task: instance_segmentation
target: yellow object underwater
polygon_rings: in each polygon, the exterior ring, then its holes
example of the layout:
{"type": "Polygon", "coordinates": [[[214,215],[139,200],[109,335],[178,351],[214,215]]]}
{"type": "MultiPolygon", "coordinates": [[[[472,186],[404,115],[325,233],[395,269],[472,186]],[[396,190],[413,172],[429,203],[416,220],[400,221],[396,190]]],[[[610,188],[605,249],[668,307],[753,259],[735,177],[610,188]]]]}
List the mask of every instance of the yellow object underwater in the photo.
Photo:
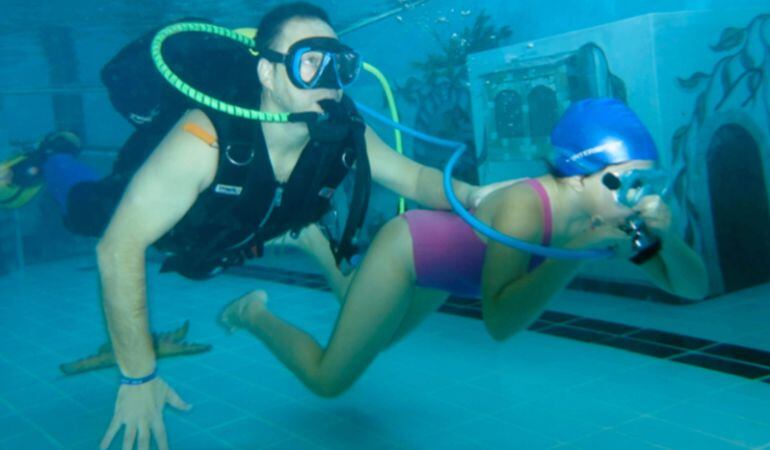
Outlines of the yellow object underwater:
{"type": "MultiPolygon", "coordinates": [[[[375,67],[365,61],[362,68],[377,78],[380,83],[387,100],[393,122],[400,123],[398,112],[394,97],[390,85],[384,75],[375,67]]],[[[396,151],[403,156],[403,150],[402,135],[400,129],[394,129],[396,151]]],[[[399,197],[397,213],[399,215],[404,213],[406,209],[406,201],[404,197],[399,197]]]]}
{"type": "MultiPolygon", "coordinates": [[[[250,39],[255,40],[258,32],[258,28],[238,28],[233,30],[233,31],[250,39]]],[[[249,52],[255,57],[259,55],[259,52],[249,47],[249,52]]]]}
{"type": "MultiPolygon", "coordinates": [[[[24,206],[38,194],[43,189],[43,184],[26,187],[15,186],[12,181],[10,184],[0,185],[0,209],[15,209],[24,206]]],[[[27,159],[27,155],[18,155],[0,164],[0,171],[10,170],[14,166],[22,162],[27,159]]]]}

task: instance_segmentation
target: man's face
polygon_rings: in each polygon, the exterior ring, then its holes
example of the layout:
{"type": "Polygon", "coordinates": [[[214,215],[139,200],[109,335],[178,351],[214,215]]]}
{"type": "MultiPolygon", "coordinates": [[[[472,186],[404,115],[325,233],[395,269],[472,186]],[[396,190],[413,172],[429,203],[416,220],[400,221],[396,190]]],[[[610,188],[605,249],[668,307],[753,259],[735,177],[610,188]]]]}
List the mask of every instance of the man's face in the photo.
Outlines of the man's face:
{"type": "MultiPolygon", "coordinates": [[[[272,68],[269,72],[269,82],[265,82],[265,87],[276,106],[283,111],[292,112],[303,112],[308,111],[323,112],[322,108],[318,105],[318,101],[326,99],[341,100],[342,90],[336,89],[298,89],[290,80],[284,64],[271,63],[263,59],[261,63],[271,64],[272,68]]],[[[338,38],[332,28],[324,22],[316,19],[296,18],[285,23],[281,32],[273,44],[272,49],[285,55],[291,46],[300,40],[312,37],[325,37],[338,38]]]]}

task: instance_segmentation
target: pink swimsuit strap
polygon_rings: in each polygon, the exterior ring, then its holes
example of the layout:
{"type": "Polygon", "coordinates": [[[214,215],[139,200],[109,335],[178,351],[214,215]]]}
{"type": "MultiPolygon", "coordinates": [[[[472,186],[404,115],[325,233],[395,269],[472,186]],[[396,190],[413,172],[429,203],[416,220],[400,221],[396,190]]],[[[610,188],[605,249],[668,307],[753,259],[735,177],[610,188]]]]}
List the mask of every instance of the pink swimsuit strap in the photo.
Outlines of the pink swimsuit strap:
{"type": "MultiPolygon", "coordinates": [[[[542,245],[546,246],[550,245],[553,228],[553,220],[551,202],[548,194],[541,182],[536,179],[527,179],[526,183],[530,185],[537,193],[541,201],[543,212],[543,219],[544,227],[542,241],[542,245]]],[[[530,261],[529,271],[532,271],[544,262],[546,258],[540,255],[533,255],[530,261]]]]}
{"type": "Polygon", "coordinates": [[[543,208],[544,233],[542,241],[542,244],[546,246],[550,244],[552,236],[553,224],[552,208],[549,196],[541,182],[536,179],[527,179],[526,182],[536,191],[540,198],[543,208]]]}

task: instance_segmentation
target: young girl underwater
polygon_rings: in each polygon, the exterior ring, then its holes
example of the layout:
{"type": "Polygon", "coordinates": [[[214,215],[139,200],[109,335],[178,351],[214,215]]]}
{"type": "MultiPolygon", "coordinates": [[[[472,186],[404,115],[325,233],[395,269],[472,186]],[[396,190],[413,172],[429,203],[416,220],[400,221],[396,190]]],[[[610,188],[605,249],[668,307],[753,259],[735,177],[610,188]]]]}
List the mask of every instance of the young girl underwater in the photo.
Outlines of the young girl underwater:
{"type": "MultiPolygon", "coordinates": [[[[298,240],[321,263],[334,290],[343,300],[337,323],[326,347],[321,347],[311,335],[272,314],[266,307],[266,294],[262,291],[251,292],[227,306],[219,319],[230,330],[244,328],[256,336],[314,393],[325,397],[339,395],[352,385],[381,351],[413,329],[450,295],[481,298],[483,323],[494,340],[504,340],[526,328],[541,314],[547,303],[573,279],[586,260],[544,258],[499,243],[480,234],[453,212],[412,210],[389,221],[377,234],[357,271],[348,280],[335,270],[333,258],[318,227],[307,228],[298,240]]],[[[591,99],[574,103],[558,122],[551,136],[554,151],[548,175],[514,182],[487,195],[473,213],[476,218],[504,234],[542,245],[574,250],[613,249],[616,261],[633,260],[655,285],[675,295],[696,300],[706,296],[707,277],[703,261],[671,229],[671,211],[654,188],[661,172],[654,168],[658,154],[651,136],[639,119],[626,105],[614,99],[591,99]],[[632,246],[628,228],[646,227],[647,235],[633,235],[650,240],[641,251],[632,246]]]]}

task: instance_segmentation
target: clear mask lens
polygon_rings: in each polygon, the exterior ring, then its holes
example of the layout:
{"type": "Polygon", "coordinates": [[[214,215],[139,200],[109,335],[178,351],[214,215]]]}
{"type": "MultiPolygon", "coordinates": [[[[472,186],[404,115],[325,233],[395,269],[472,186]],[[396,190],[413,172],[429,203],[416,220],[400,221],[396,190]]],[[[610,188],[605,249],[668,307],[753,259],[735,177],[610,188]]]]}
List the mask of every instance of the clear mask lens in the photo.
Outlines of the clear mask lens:
{"type": "Polygon", "coordinates": [[[319,76],[322,71],[322,67],[324,67],[324,61],[329,55],[321,51],[306,51],[300,55],[299,70],[299,78],[304,82],[310,84],[319,76]]]}
{"type": "Polygon", "coordinates": [[[337,49],[318,48],[309,43],[309,47],[297,48],[293,53],[293,61],[294,79],[300,82],[299,86],[306,89],[319,88],[340,89],[353,83],[359,75],[362,63],[358,53],[340,44],[337,49]]]}
{"type": "Polygon", "coordinates": [[[335,68],[340,81],[343,86],[346,86],[354,82],[357,78],[361,69],[361,60],[360,55],[352,51],[350,52],[341,53],[335,55],[335,68]]]}

